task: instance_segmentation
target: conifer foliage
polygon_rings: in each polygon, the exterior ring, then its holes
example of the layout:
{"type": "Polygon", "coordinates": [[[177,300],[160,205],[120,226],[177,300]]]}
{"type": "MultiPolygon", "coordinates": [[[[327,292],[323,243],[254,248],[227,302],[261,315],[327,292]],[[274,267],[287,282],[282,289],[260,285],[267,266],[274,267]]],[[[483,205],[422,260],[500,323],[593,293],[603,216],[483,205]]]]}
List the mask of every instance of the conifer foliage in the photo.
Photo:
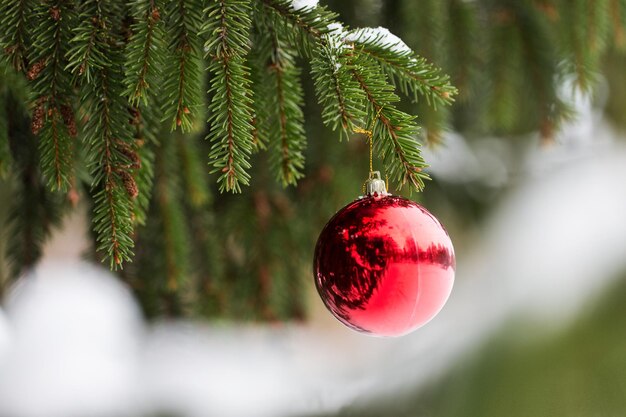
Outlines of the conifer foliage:
{"type": "Polygon", "coordinates": [[[300,286],[291,279],[301,268],[298,256],[284,256],[284,247],[303,252],[310,240],[307,222],[325,202],[316,200],[302,220],[293,214],[295,195],[313,200],[312,182],[329,185],[329,166],[347,161],[347,144],[332,145],[332,152],[311,135],[310,109],[319,110],[322,122],[342,141],[361,128],[373,131],[374,154],[394,187],[421,190],[427,177],[419,143],[436,143],[449,126],[464,132],[510,135],[536,131],[548,140],[573,111],[559,92],[566,79],[584,91],[593,91],[607,56],[623,56],[626,46],[626,0],[402,0],[375,2],[368,0],[326,0],[347,17],[357,9],[381,7],[367,25],[388,24],[406,43],[385,28],[352,28],[340,21],[337,13],[313,0],[0,0],[0,189],[7,183],[12,195],[8,217],[0,229],[10,241],[7,256],[16,275],[36,260],[49,229],[80,199],[90,205],[95,254],[115,269],[136,289],[148,314],[197,312],[223,316],[249,317],[261,311],[264,318],[302,317],[300,286]],[[221,192],[244,195],[213,197],[210,177],[221,192]],[[278,186],[302,185],[286,192],[265,178],[274,177],[278,186]]]}
{"type": "Polygon", "coordinates": [[[424,97],[433,104],[450,104],[456,91],[445,76],[395,38],[390,43],[382,32],[365,38],[343,28],[334,14],[322,6],[303,6],[288,0],[215,0],[204,3],[198,0],[136,0],[130,3],[113,0],[19,1],[2,1],[2,40],[6,61],[14,71],[24,73],[30,90],[31,129],[38,138],[41,171],[50,190],[66,191],[76,184],[76,168],[85,165],[94,209],[93,226],[99,249],[115,268],[132,259],[134,227],[141,215],[139,196],[145,201],[150,192],[150,173],[141,180],[140,169],[151,161],[141,155],[152,153],[138,148],[158,146],[137,136],[134,125],[141,123],[140,129],[160,129],[160,122],[171,130],[190,132],[208,116],[208,140],[212,146],[207,161],[216,175],[220,190],[238,192],[250,182],[251,152],[267,148],[275,176],[283,185],[294,185],[303,176],[305,140],[300,57],[310,60],[326,124],[348,135],[354,126],[365,126],[372,117],[382,140],[376,144],[396,182],[422,188],[425,162],[420,157],[415,118],[395,108],[394,82],[405,94],[424,97]],[[151,127],[141,115],[148,111],[160,115],[151,127]]]}

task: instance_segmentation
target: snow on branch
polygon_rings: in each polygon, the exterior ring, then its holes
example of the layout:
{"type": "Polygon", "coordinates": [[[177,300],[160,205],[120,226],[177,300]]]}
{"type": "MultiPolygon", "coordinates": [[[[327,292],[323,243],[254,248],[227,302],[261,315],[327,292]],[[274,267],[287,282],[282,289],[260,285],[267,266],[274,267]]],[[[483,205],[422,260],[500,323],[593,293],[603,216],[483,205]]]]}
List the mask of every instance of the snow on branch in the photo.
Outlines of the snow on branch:
{"type": "Polygon", "coordinates": [[[383,27],[379,27],[375,28],[358,28],[348,33],[345,37],[345,41],[355,43],[369,43],[389,50],[396,53],[403,54],[411,54],[412,50],[398,37],[392,33],[387,29],[383,27]]]}
{"type": "Polygon", "coordinates": [[[318,5],[319,0],[292,0],[291,6],[294,11],[299,11],[310,10],[316,8],[318,5]]]}

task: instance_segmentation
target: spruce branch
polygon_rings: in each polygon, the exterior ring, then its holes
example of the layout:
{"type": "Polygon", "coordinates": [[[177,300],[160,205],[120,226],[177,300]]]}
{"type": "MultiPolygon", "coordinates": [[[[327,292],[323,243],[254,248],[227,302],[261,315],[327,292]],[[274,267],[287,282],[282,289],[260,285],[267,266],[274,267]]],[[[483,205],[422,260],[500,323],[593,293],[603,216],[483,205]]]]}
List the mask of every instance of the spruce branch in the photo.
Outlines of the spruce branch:
{"type": "Polygon", "coordinates": [[[9,62],[0,60],[0,180],[9,179],[13,171],[18,168],[12,153],[11,146],[11,139],[13,124],[18,117],[24,118],[27,110],[20,106],[19,109],[11,107],[16,103],[28,103],[30,98],[26,84],[26,80],[22,73],[18,73],[9,62]]]}
{"type": "Polygon", "coordinates": [[[289,44],[298,49],[301,54],[307,57],[311,58],[316,48],[316,44],[322,39],[322,36],[330,31],[329,26],[335,22],[337,14],[329,10],[324,6],[320,6],[298,10],[293,9],[291,0],[257,0],[261,5],[265,12],[269,13],[270,25],[277,31],[284,34],[289,44]]]}
{"type": "Polygon", "coordinates": [[[211,82],[209,93],[213,96],[209,107],[211,114],[209,121],[211,127],[207,138],[213,143],[209,157],[213,169],[211,173],[220,172],[218,180],[220,191],[226,191],[241,192],[241,185],[249,185],[250,174],[246,171],[251,167],[249,160],[249,156],[252,150],[253,142],[251,121],[252,117],[250,98],[250,94],[246,92],[250,87],[247,69],[241,58],[223,58],[222,62],[214,62],[209,65],[209,70],[215,75],[211,82]]]}
{"type": "Polygon", "coordinates": [[[10,202],[10,210],[7,227],[12,237],[9,242],[8,258],[13,270],[11,274],[15,279],[28,268],[34,266],[41,256],[42,245],[49,236],[54,226],[58,226],[62,217],[64,202],[60,194],[51,192],[43,185],[36,182],[37,166],[30,165],[25,167],[20,167],[15,190],[16,198],[10,202]]]}
{"type": "MultiPolygon", "coordinates": [[[[301,32],[316,40],[320,45],[338,48],[350,47],[359,49],[358,53],[367,54],[376,59],[385,71],[404,93],[413,97],[416,102],[419,95],[423,95],[434,106],[451,104],[458,90],[450,84],[448,76],[442,74],[440,69],[436,68],[424,58],[417,55],[402,43],[403,48],[398,48],[397,44],[389,42],[388,37],[383,33],[369,29],[359,29],[349,32],[345,32],[339,23],[334,20],[336,15],[322,7],[295,12],[288,1],[262,0],[264,5],[270,8],[290,26],[293,32],[301,32]]],[[[297,45],[302,37],[291,41],[297,45]]]]}
{"type": "Polygon", "coordinates": [[[451,0],[449,7],[449,22],[448,26],[450,45],[449,50],[454,52],[449,54],[448,61],[448,66],[453,71],[452,76],[459,91],[459,100],[467,102],[472,93],[472,82],[478,78],[478,74],[481,63],[477,46],[485,42],[480,37],[478,28],[479,24],[475,11],[475,5],[466,2],[462,0],[451,0]]]}
{"type": "Polygon", "coordinates": [[[515,13],[518,20],[522,47],[523,61],[526,65],[526,72],[533,88],[535,104],[540,136],[543,141],[550,142],[554,140],[554,135],[562,123],[572,117],[573,111],[558,95],[557,88],[552,77],[546,75],[557,73],[558,69],[558,62],[555,58],[557,50],[551,50],[545,45],[550,45],[549,39],[550,33],[549,24],[543,16],[537,13],[524,13],[518,8],[515,13]]]}
{"type": "Polygon", "coordinates": [[[74,5],[70,2],[61,0],[40,2],[34,9],[33,36],[33,44],[30,62],[33,63],[27,71],[27,79],[31,82],[34,95],[32,128],[34,133],[40,136],[40,154],[43,174],[48,180],[48,187],[57,190],[68,190],[73,172],[73,137],[77,136],[77,130],[72,101],[73,94],[70,83],[70,74],[65,70],[66,62],[65,55],[71,35],[70,31],[75,19],[74,5]]]}
{"type": "Polygon", "coordinates": [[[411,116],[396,109],[393,104],[399,100],[384,73],[389,73],[391,78],[404,92],[417,98],[418,94],[425,96],[427,101],[434,106],[451,103],[456,90],[446,77],[424,59],[417,56],[404,44],[390,43],[387,36],[372,35],[375,31],[357,30],[353,32],[345,32],[342,26],[335,22],[332,14],[320,17],[328,12],[320,7],[298,11],[293,9],[290,2],[283,0],[259,0],[275,16],[274,20],[280,28],[280,23],[298,34],[291,42],[297,42],[303,38],[310,38],[304,44],[309,46],[304,53],[312,55],[311,49],[319,54],[313,60],[313,71],[318,87],[318,97],[328,110],[324,110],[324,119],[332,128],[341,125],[344,130],[353,123],[346,113],[346,101],[342,100],[341,87],[329,89],[335,92],[334,97],[319,91],[323,88],[340,86],[338,79],[343,82],[343,91],[354,100],[353,113],[359,114],[359,101],[363,101],[370,117],[377,115],[374,129],[381,137],[376,143],[377,149],[391,176],[401,186],[407,183],[420,191],[424,185],[423,180],[429,178],[422,170],[426,165],[422,158],[416,138],[418,127],[411,116]],[[346,82],[349,77],[337,78],[320,76],[323,72],[321,62],[336,68],[336,75],[348,69],[354,84],[346,82]],[[322,55],[324,48],[331,48],[331,54],[322,55]],[[332,110],[340,118],[330,116],[332,110]],[[360,89],[362,93],[353,92],[360,89]],[[342,55],[346,56],[342,62],[342,55]]]}
{"type": "Polygon", "coordinates": [[[303,152],[306,145],[306,138],[304,132],[304,115],[302,111],[303,99],[303,93],[300,86],[299,71],[295,65],[293,55],[286,49],[280,47],[277,40],[274,46],[275,61],[270,69],[276,91],[275,97],[277,102],[275,107],[277,122],[273,125],[278,128],[280,141],[275,140],[273,154],[271,160],[278,178],[284,186],[296,184],[297,180],[303,176],[304,162],[304,156],[303,152]]]}
{"type": "Polygon", "coordinates": [[[178,200],[184,202],[185,225],[187,234],[185,244],[190,247],[191,264],[187,267],[192,277],[196,292],[199,296],[199,304],[196,308],[196,312],[204,316],[213,316],[222,309],[224,294],[219,288],[224,268],[225,251],[223,243],[223,235],[219,232],[212,203],[213,199],[208,181],[209,177],[201,149],[202,142],[198,142],[196,137],[185,136],[176,139],[178,161],[182,184],[178,184],[172,191],[179,192],[182,188],[183,194],[177,194],[178,200]]]}
{"type": "Polygon", "coordinates": [[[270,162],[277,178],[284,186],[296,184],[297,180],[303,176],[304,160],[304,149],[306,145],[306,138],[304,133],[303,94],[299,77],[300,72],[295,63],[295,53],[270,27],[262,26],[254,36],[255,54],[251,60],[254,75],[253,84],[256,121],[257,140],[262,145],[269,143],[271,148],[270,162]]]}
{"type": "Polygon", "coordinates": [[[121,87],[121,67],[103,69],[92,74],[92,82],[83,85],[83,100],[89,119],[84,128],[85,139],[90,149],[94,197],[94,230],[97,234],[98,250],[104,252],[108,258],[112,268],[116,268],[126,261],[131,260],[133,243],[132,237],[133,229],[133,200],[137,195],[137,185],[131,174],[133,162],[129,155],[128,149],[132,149],[131,136],[126,123],[127,119],[125,103],[120,89],[115,87],[121,87]],[[101,100],[92,100],[92,97],[101,97],[101,100]]]}
{"type": "Polygon", "coordinates": [[[170,53],[166,60],[163,89],[164,119],[170,122],[172,131],[179,128],[183,131],[191,131],[196,117],[200,111],[203,95],[202,70],[203,64],[201,56],[199,32],[201,27],[202,13],[202,5],[200,0],[178,0],[167,2],[165,9],[166,27],[166,35],[169,40],[168,49],[170,53]]]}
{"type": "MultiPolygon", "coordinates": [[[[267,33],[263,33],[268,27],[264,24],[258,23],[256,29],[252,34],[251,39],[252,47],[248,59],[251,71],[252,103],[254,117],[252,121],[253,129],[253,150],[256,152],[262,150],[266,150],[271,138],[270,130],[271,126],[272,115],[275,109],[272,106],[273,102],[272,98],[275,92],[270,84],[268,67],[270,64],[272,49],[272,43],[270,38],[267,33]]],[[[257,22],[261,19],[255,15],[255,19],[257,22]]]]}
{"type": "Polygon", "coordinates": [[[23,107],[24,101],[18,100],[13,92],[6,92],[2,101],[8,116],[8,138],[10,142],[13,162],[12,182],[14,186],[13,194],[15,197],[9,203],[9,215],[6,226],[10,233],[10,238],[7,253],[12,272],[12,277],[16,278],[29,267],[34,265],[39,259],[41,255],[41,247],[55,225],[59,225],[65,206],[62,194],[51,192],[40,180],[41,176],[39,160],[37,138],[32,134],[26,109],[23,107]]]}
{"type": "Polygon", "coordinates": [[[7,59],[15,70],[19,72],[27,71],[28,65],[28,51],[30,43],[30,32],[29,23],[34,5],[33,0],[2,0],[0,3],[0,26],[3,29],[0,33],[0,45],[4,51],[7,59]]]}
{"type": "Polygon", "coordinates": [[[216,57],[229,56],[245,56],[249,50],[249,35],[251,24],[251,18],[252,8],[249,1],[243,0],[217,0],[210,5],[205,9],[205,13],[207,20],[203,29],[203,33],[207,35],[208,39],[205,43],[204,48],[207,55],[216,57]]]}
{"type": "Polygon", "coordinates": [[[210,61],[208,69],[212,75],[209,92],[211,99],[209,106],[210,115],[209,119],[210,129],[207,139],[211,142],[212,146],[209,156],[213,168],[212,173],[219,172],[220,191],[241,192],[241,184],[248,185],[250,176],[247,171],[250,167],[249,159],[253,146],[252,108],[249,70],[244,61],[249,49],[248,40],[251,23],[250,15],[251,9],[249,2],[237,0],[224,0],[213,2],[205,11],[207,19],[203,32],[208,36],[205,46],[206,55],[210,61]]]}
{"type": "Polygon", "coordinates": [[[565,70],[575,76],[577,86],[588,93],[596,83],[598,73],[600,69],[600,58],[609,42],[609,22],[610,4],[608,0],[600,0],[593,2],[585,0],[574,0],[568,7],[564,8],[562,17],[564,37],[563,43],[566,47],[564,52],[567,54],[565,70]]]}
{"type": "Polygon", "coordinates": [[[114,24],[115,11],[119,11],[117,5],[101,0],[86,0],[81,6],[79,17],[80,23],[73,29],[74,35],[70,42],[70,47],[67,53],[67,68],[75,77],[81,77],[84,83],[91,83],[93,71],[101,70],[112,65],[107,53],[111,43],[115,43],[110,33],[114,24]]]}
{"type": "Polygon", "coordinates": [[[130,128],[127,100],[123,93],[123,55],[120,31],[112,22],[122,22],[123,10],[115,5],[106,5],[97,0],[83,2],[80,16],[81,22],[72,41],[73,46],[69,53],[70,67],[75,74],[81,91],[81,109],[85,123],[82,137],[88,149],[89,166],[92,177],[92,189],[94,204],[93,224],[97,242],[97,250],[103,253],[110,263],[111,268],[121,267],[123,262],[131,260],[133,244],[133,219],[134,203],[139,191],[133,174],[137,166],[135,145],[130,128]]]}
{"type": "Polygon", "coordinates": [[[137,106],[141,102],[144,106],[148,105],[148,90],[155,87],[163,70],[163,56],[162,52],[165,48],[165,37],[163,21],[161,15],[164,9],[164,2],[157,0],[135,0],[132,4],[133,15],[135,20],[131,27],[132,34],[127,49],[126,66],[126,76],[125,80],[126,88],[125,94],[131,104],[137,106]]]}
{"type": "Polygon", "coordinates": [[[613,41],[618,50],[622,51],[626,50],[626,1],[622,0],[610,0],[610,14],[612,18],[612,25],[613,41]]]}
{"type": "Polygon", "coordinates": [[[228,292],[224,289],[229,285],[224,278],[225,261],[225,249],[220,234],[215,232],[219,226],[211,206],[206,206],[201,208],[191,210],[191,214],[188,218],[191,225],[192,246],[195,250],[193,268],[198,273],[197,288],[199,305],[198,313],[205,317],[224,317],[227,303],[228,292]]]}
{"type": "Polygon", "coordinates": [[[375,153],[380,156],[384,163],[389,177],[401,187],[408,183],[418,191],[424,188],[424,180],[429,178],[423,170],[426,166],[420,152],[420,145],[416,139],[419,128],[414,121],[414,117],[395,108],[394,103],[399,101],[399,97],[393,92],[393,88],[387,81],[379,66],[369,57],[356,55],[353,64],[352,74],[367,97],[369,117],[374,120],[373,131],[375,153]]]}
{"type": "Polygon", "coordinates": [[[510,131],[516,129],[517,116],[520,112],[520,101],[519,96],[522,86],[519,75],[519,68],[523,66],[522,57],[522,42],[517,28],[508,24],[511,14],[500,9],[497,13],[497,23],[490,33],[490,42],[493,46],[490,50],[488,65],[489,74],[487,78],[489,91],[487,96],[484,121],[487,129],[498,132],[503,131],[510,131]]]}
{"type": "Polygon", "coordinates": [[[161,124],[160,123],[157,116],[153,115],[153,107],[149,106],[142,110],[139,108],[131,108],[130,111],[132,116],[131,123],[134,127],[134,147],[123,144],[124,153],[131,162],[130,167],[134,170],[132,174],[139,192],[134,205],[134,220],[137,225],[145,225],[147,219],[149,207],[152,195],[154,172],[154,161],[155,157],[153,147],[156,141],[155,136],[161,124]]]}
{"type": "Polygon", "coordinates": [[[125,94],[128,98],[130,105],[131,124],[134,130],[134,140],[136,148],[135,156],[139,164],[133,174],[139,193],[135,201],[134,210],[134,218],[137,225],[146,225],[153,189],[155,153],[153,148],[160,143],[160,136],[165,133],[162,129],[162,118],[161,111],[164,101],[160,93],[159,87],[163,81],[164,60],[162,51],[166,48],[165,31],[162,14],[165,9],[163,2],[159,0],[136,0],[132,5],[135,21],[131,26],[132,33],[126,49],[126,61],[125,94]]]}
{"type": "Polygon", "coordinates": [[[458,92],[456,88],[450,84],[449,77],[443,74],[440,69],[435,67],[424,58],[417,55],[410,49],[398,48],[396,44],[390,43],[383,34],[372,35],[366,36],[367,32],[357,30],[350,33],[353,45],[359,52],[370,56],[376,60],[393,82],[406,95],[411,96],[415,103],[419,100],[420,95],[426,98],[428,104],[434,107],[452,104],[454,97],[458,92]]]}
{"type": "Polygon", "coordinates": [[[339,128],[342,136],[347,138],[354,130],[355,126],[363,120],[366,114],[364,105],[366,98],[359,86],[352,76],[352,68],[348,56],[348,52],[342,49],[322,45],[316,50],[311,63],[311,72],[314,82],[317,99],[322,107],[322,119],[325,125],[335,130],[339,128]]]}
{"type": "MultiPolygon", "coordinates": [[[[149,316],[165,315],[173,317],[189,314],[189,307],[195,300],[194,294],[189,291],[193,278],[190,259],[197,249],[189,235],[191,229],[189,218],[184,209],[186,197],[183,191],[182,179],[180,175],[184,167],[180,163],[178,152],[178,142],[187,138],[180,132],[170,132],[168,127],[161,123],[157,135],[160,139],[149,138],[144,146],[139,148],[140,155],[144,149],[151,149],[148,145],[158,142],[160,146],[154,147],[154,159],[153,163],[154,177],[153,191],[145,224],[140,227],[135,234],[136,246],[136,255],[133,263],[126,266],[123,272],[134,285],[143,307],[149,316]]],[[[150,121],[152,116],[146,115],[146,122],[150,121]]],[[[147,135],[152,136],[151,129],[147,135]]]]}
{"type": "Polygon", "coordinates": [[[184,198],[181,194],[182,187],[178,178],[170,173],[180,171],[179,158],[176,143],[181,137],[172,137],[177,141],[164,141],[161,147],[156,151],[155,172],[156,170],[155,187],[156,206],[161,220],[162,251],[163,259],[165,263],[163,288],[168,295],[175,302],[177,311],[182,307],[180,293],[188,286],[189,276],[189,260],[191,251],[189,231],[183,204],[184,198]]]}
{"type": "Polygon", "coordinates": [[[197,144],[194,137],[180,137],[177,141],[180,164],[185,192],[185,197],[192,209],[199,209],[206,208],[212,197],[207,180],[208,175],[205,168],[204,159],[201,155],[202,153],[197,144]]]}

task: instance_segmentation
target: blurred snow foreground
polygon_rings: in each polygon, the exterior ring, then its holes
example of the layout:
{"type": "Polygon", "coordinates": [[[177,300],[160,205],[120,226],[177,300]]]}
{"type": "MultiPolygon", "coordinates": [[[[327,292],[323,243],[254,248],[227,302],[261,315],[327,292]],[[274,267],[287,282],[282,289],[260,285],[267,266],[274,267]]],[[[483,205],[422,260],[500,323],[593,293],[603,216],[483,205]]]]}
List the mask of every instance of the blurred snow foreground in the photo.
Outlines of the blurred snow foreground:
{"type": "Polygon", "coordinates": [[[612,277],[626,268],[624,253],[626,246],[626,193],[622,190],[626,173],[626,149],[613,143],[599,141],[592,145],[572,145],[574,149],[544,152],[529,159],[538,165],[528,168],[542,175],[531,176],[501,205],[469,253],[458,254],[457,285],[446,307],[435,320],[409,336],[398,339],[373,339],[353,333],[324,315],[326,322],[314,321],[310,326],[257,327],[219,327],[195,323],[169,323],[145,324],[129,291],[109,274],[96,267],[80,263],[43,263],[11,289],[0,315],[0,416],[13,417],[135,416],[167,413],[183,416],[266,416],[299,415],[330,411],[408,386],[416,388],[444,371],[514,315],[563,322],[608,284],[612,277]]]}

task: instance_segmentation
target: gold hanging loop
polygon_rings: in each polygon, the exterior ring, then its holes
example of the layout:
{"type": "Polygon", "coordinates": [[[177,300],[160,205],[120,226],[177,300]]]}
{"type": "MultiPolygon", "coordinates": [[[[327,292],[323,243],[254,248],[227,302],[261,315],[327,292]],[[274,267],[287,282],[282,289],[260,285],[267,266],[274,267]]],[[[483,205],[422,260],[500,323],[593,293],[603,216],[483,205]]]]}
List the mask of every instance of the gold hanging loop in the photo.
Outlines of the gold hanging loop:
{"type": "MultiPolygon", "coordinates": [[[[374,174],[373,165],[373,128],[374,124],[379,117],[384,107],[379,107],[375,117],[372,121],[371,126],[369,129],[362,128],[357,126],[353,127],[353,133],[365,134],[367,136],[369,145],[369,178],[371,179],[373,172],[374,174]]],[[[367,180],[363,185],[362,189],[365,195],[367,180]]],[[[388,176],[386,176],[386,185],[388,190],[388,176]]]]}

